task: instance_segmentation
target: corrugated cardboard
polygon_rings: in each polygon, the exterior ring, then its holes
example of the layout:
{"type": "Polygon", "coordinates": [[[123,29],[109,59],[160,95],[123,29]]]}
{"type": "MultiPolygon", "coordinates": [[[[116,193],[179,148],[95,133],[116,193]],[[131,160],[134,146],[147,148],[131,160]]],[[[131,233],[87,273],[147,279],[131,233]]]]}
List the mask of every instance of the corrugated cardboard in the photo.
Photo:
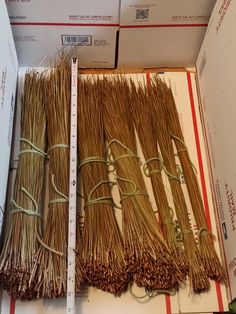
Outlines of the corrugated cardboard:
{"type": "Polygon", "coordinates": [[[3,0],[0,0],[0,27],[1,37],[0,60],[0,146],[1,150],[0,155],[0,234],[1,232],[3,217],[3,213],[5,209],[5,202],[9,165],[10,153],[11,149],[12,129],[15,101],[16,82],[18,67],[16,53],[6,8],[3,0]]]}
{"type": "Polygon", "coordinates": [[[236,298],[236,247],[235,243],[236,235],[236,164],[234,139],[236,120],[236,108],[235,79],[234,75],[236,67],[236,39],[235,35],[236,21],[236,2],[231,0],[219,0],[215,7],[210,21],[208,30],[197,61],[197,68],[201,102],[202,106],[202,115],[205,127],[205,132],[207,139],[207,146],[209,153],[212,178],[212,183],[215,193],[215,199],[218,209],[220,222],[226,257],[229,280],[230,300],[236,298]]]}
{"type": "Polygon", "coordinates": [[[68,23],[75,24],[79,23],[84,24],[90,23],[97,24],[119,24],[119,1],[115,1],[103,0],[98,6],[96,1],[92,0],[69,0],[65,1],[59,0],[49,0],[51,1],[43,0],[39,1],[35,0],[6,0],[10,21],[13,23],[23,23],[21,22],[29,23],[68,23]]]}
{"type": "Polygon", "coordinates": [[[48,1],[38,1],[34,0],[22,1],[9,0],[7,4],[17,51],[19,59],[19,66],[50,66],[55,60],[54,56],[61,48],[70,49],[77,46],[81,56],[80,63],[80,67],[96,67],[111,68],[115,66],[116,46],[117,34],[119,23],[119,0],[110,1],[106,0],[99,4],[94,0],[80,0],[58,1],[54,0],[48,1]]]}
{"type": "Polygon", "coordinates": [[[62,47],[66,51],[70,50],[76,46],[79,57],[79,67],[92,67],[113,68],[115,64],[117,27],[104,26],[100,27],[96,26],[69,26],[65,25],[61,26],[53,25],[48,26],[42,25],[32,26],[16,25],[12,26],[20,66],[47,66],[52,65],[55,61],[55,57],[62,47]]]}
{"type": "Polygon", "coordinates": [[[206,28],[215,0],[155,0],[150,2],[149,0],[121,0],[120,31],[118,66],[156,67],[165,66],[169,67],[178,66],[194,66],[200,46],[206,30],[206,28]]]}

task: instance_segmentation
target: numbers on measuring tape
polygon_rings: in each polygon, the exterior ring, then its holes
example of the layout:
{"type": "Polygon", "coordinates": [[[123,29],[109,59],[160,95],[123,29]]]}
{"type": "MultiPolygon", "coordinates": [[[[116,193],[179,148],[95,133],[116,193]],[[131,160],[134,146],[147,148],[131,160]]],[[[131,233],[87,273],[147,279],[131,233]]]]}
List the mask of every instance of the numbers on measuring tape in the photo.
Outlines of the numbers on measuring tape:
{"type": "Polygon", "coordinates": [[[67,314],[75,314],[75,257],[76,235],[76,214],[77,184],[77,80],[78,76],[77,72],[78,62],[76,58],[72,58],[71,69],[71,112],[70,135],[70,161],[69,184],[69,206],[68,229],[68,252],[67,275],[67,314]]]}

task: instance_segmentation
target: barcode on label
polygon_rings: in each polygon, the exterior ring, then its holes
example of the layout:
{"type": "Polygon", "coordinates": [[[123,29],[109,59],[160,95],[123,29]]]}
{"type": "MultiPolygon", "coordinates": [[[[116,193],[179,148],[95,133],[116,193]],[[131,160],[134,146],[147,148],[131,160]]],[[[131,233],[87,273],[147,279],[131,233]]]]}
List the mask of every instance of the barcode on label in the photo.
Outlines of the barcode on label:
{"type": "Polygon", "coordinates": [[[62,35],[62,45],[67,45],[76,46],[74,45],[83,46],[92,46],[92,35],[62,35]]]}
{"type": "Polygon", "coordinates": [[[201,60],[199,68],[199,74],[201,78],[202,75],[207,62],[206,54],[204,51],[204,53],[201,60]]]}
{"type": "Polygon", "coordinates": [[[149,15],[149,9],[136,9],[136,19],[148,19],[149,15]]]}

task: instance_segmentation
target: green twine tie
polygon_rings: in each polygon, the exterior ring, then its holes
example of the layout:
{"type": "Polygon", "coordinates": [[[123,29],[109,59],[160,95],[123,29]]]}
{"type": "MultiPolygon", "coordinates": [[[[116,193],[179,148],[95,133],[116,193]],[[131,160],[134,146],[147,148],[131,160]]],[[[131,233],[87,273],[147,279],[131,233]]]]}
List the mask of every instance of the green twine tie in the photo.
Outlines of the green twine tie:
{"type": "Polygon", "coordinates": [[[62,196],[62,198],[58,198],[50,201],[49,204],[65,203],[68,203],[69,202],[69,198],[64,194],[58,190],[55,184],[54,177],[56,176],[52,175],[51,182],[55,191],[58,195],[62,196]]]}
{"type": "Polygon", "coordinates": [[[54,145],[48,149],[48,153],[49,153],[53,150],[58,148],[65,149],[69,149],[69,145],[67,144],[56,144],[54,145]]]}
{"type": "Polygon", "coordinates": [[[109,204],[113,206],[114,204],[114,202],[112,196],[106,196],[95,198],[93,200],[92,196],[94,192],[95,192],[97,188],[104,184],[114,184],[107,180],[103,180],[94,186],[94,187],[90,192],[88,196],[88,201],[85,205],[85,207],[89,207],[89,206],[97,204],[109,204]]]}
{"type": "Polygon", "coordinates": [[[121,181],[129,183],[131,186],[132,191],[130,192],[126,192],[122,191],[122,190],[119,183],[117,182],[121,196],[122,196],[120,202],[122,202],[128,198],[131,197],[138,195],[143,195],[148,197],[148,194],[144,192],[139,191],[135,183],[131,180],[125,178],[119,177],[121,176],[116,176],[117,179],[121,181]]]}
{"type": "Polygon", "coordinates": [[[111,145],[115,143],[118,144],[127,151],[127,154],[124,154],[119,156],[113,160],[113,164],[114,164],[119,160],[125,158],[134,158],[138,160],[139,162],[140,160],[139,156],[133,153],[128,147],[118,140],[116,139],[112,139],[114,140],[111,140],[108,144],[109,149],[111,145]]]}
{"type": "Polygon", "coordinates": [[[150,174],[161,173],[162,169],[162,165],[160,157],[152,157],[154,158],[150,158],[147,160],[146,161],[143,166],[143,170],[146,177],[150,177],[152,175],[150,174]],[[160,169],[155,169],[149,170],[148,168],[148,164],[153,161],[159,161],[160,165],[161,165],[160,169]]]}
{"type": "Polygon", "coordinates": [[[92,162],[101,162],[105,164],[110,163],[103,158],[98,156],[91,156],[89,157],[88,157],[82,160],[79,165],[78,170],[79,170],[85,165],[92,162]]]}
{"type": "Polygon", "coordinates": [[[36,154],[44,158],[48,157],[47,156],[47,154],[42,150],[35,145],[29,140],[24,138],[19,138],[19,140],[27,143],[33,148],[31,149],[25,149],[20,151],[19,154],[20,155],[26,153],[31,153],[36,154]]]}
{"type": "Polygon", "coordinates": [[[32,195],[23,187],[21,187],[21,191],[23,192],[30,198],[34,205],[35,209],[36,210],[27,209],[22,207],[16,203],[14,199],[11,200],[11,202],[14,206],[16,208],[11,210],[11,214],[19,213],[23,213],[32,216],[36,216],[41,217],[41,214],[39,212],[38,205],[36,201],[32,195]]]}

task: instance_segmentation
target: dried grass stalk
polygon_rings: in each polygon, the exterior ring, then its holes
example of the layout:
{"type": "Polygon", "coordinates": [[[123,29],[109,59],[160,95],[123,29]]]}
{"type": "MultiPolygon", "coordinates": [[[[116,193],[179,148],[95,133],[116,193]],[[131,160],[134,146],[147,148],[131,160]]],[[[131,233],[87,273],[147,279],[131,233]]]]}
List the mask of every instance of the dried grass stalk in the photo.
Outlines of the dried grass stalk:
{"type": "Polygon", "coordinates": [[[21,116],[20,150],[18,167],[14,187],[14,194],[9,207],[9,217],[7,225],[3,248],[0,259],[0,266],[1,282],[6,290],[17,299],[26,298],[30,298],[30,286],[29,279],[33,266],[41,235],[42,197],[44,174],[45,149],[46,139],[45,135],[46,127],[44,88],[44,81],[39,75],[33,72],[30,72],[25,75],[24,92],[22,99],[21,116]]]}
{"type": "Polygon", "coordinates": [[[139,160],[136,155],[136,146],[134,130],[128,109],[128,104],[130,100],[130,91],[127,82],[118,78],[111,81],[104,80],[103,84],[104,116],[104,121],[106,137],[113,156],[116,173],[117,183],[120,191],[123,220],[123,228],[125,251],[125,257],[129,273],[138,286],[142,286],[149,290],[158,289],[167,290],[172,288],[177,285],[181,276],[176,264],[164,240],[158,227],[157,221],[149,200],[140,168],[139,160]]]}
{"type": "Polygon", "coordinates": [[[69,179],[69,145],[70,123],[70,86],[71,78],[69,65],[63,57],[57,65],[48,73],[47,98],[47,104],[46,108],[47,118],[47,122],[49,165],[49,198],[48,211],[45,224],[43,242],[38,251],[31,279],[37,297],[52,298],[64,296],[66,293],[67,273],[66,275],[67,263],[68,222],[68,201],[69,179]]]}
{"type": "Polygon", "coordinates": [[[84,221],[83,250],[83,265],[85,274],[89,284],[102,290],[118,295],[126,289],[128,282],[128,277],[126,272],[124,255],[122,238],[114,214],[114,206],[110,189],[110,183],[108,179],[108,171],[106,157],[104,131],[100,98],[100,83],[87,79],[80,82],[79,86],[78,109],[79,122],[78,122],[80,169],[83,191],[85,216],[84,221]]]}
{"type": "Polygon", "coordinates": [[[163,166],[165,171],[168,176],[170,184],[177,216],[180,226],[182,232],[184,245],[189,265],[189,270],[190,284],[194,292],[201,292],[209,289],[210,285],[208,278],[202,263],[201,259],[188,218],[188,212],[180,182],[177,172],[175,162],[175,157],[170,134],[167,128],[167,124],[164,107],[162,91],[156,85],[152,85],[149,92],[149,102],[148,107],[152,117],[152,122],[155,129],[158,142],[164,162],[163,166]]]}
{"type": "Polygon", "coordinates": [[[80,296],[81,291],[83,287],[82,285],[84,282],[85,275],[82,263],[82,234],[83,230],[81,230],[81,221],[82,217],[78,214],[77,215],[77,219],[76,238],[76,259],[75,264],[76,262],[75,271],[75,292],[77,296],[80,296]]]}
{"type": "Polygon", "coordinates": [[[80,227],[80,217],[78,217],[77,222],[76,241],[76,257],[75,276],[75,292],[77,296],[80,296],[81,291],[83,287],[82,284],[84,283],[84,279],[85,275],[82,264],[82,237],[80,227]]]}
{"type": "Polygon", "coordinates": [[[221,281],[226,277],[214,247],[214,239],[210,231],[207,222],[203,203],[196,175],[186,146],[184,140],[184,138],[179,119],[179,117],[171,89],[167,87],[165,83],[160,80],[156,80],[155,85],[156,83],[157,88],[161,89],[164,100],[163,104],[165,105],[165,113],[167,117],[168,126],[177,150],[178,155],[184,175],[194,215],[198,229],[199,243],[199,248],[202,261],[209,277],[214,280],[221,281]]]}
{"type": "Polygon", "coordinates": [[[141,146],[146,162],[144,165],[144,169],[145,173],[151,180],[153,191],[159,215],[159,220],[163,234],[171,253],[175,260],[181,272],[183,280],[185,279],[188,272],[188,265],[184,251],[182,246],[177,239],[177,231],[174,222],[173,214],[168,202],[162,177],[162,165],[156,139],[155,131],[151,122],[151,119],[148,108],[148,97],[141,85],[137,89],[131,80],[132,90],[130,110],[134,118],[134,123],[137,131],[141,146]]]}

